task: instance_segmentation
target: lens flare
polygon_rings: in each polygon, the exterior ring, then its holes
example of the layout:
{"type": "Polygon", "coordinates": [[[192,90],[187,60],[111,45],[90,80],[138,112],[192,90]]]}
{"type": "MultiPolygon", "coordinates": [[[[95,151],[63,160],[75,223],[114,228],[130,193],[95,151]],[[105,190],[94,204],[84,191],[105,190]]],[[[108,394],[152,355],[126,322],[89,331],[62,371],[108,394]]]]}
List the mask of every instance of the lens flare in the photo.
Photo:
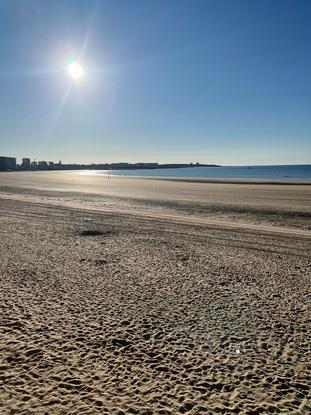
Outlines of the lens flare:
{"type": "Polygon", "coordinates": [[[78,80],[81,79],[84,74],[84,72],[81,66],[81,65],[76,62],[73,61],[68,64],[67,69],[69,74],[74,80],[78,80]]]}

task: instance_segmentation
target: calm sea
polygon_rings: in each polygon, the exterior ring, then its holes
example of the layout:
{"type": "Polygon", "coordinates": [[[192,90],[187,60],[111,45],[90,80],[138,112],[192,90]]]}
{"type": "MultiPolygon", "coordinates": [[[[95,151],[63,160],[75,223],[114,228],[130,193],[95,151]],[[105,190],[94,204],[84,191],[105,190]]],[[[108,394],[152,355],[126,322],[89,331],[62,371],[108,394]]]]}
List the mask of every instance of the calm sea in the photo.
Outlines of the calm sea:
{"type": "Polygon", "coordinates": [[[224,167],[194,167],[173,169],[161,169],[121,170],[101,171],[97,171],[97,174],[104,174],[117,175],[150,177],[199,178],[222,178],[257,179],[288,179],[311,180],[311,165],[278,165],[276,166],[236,166],[232,167],[228,166],[224,167]]]}

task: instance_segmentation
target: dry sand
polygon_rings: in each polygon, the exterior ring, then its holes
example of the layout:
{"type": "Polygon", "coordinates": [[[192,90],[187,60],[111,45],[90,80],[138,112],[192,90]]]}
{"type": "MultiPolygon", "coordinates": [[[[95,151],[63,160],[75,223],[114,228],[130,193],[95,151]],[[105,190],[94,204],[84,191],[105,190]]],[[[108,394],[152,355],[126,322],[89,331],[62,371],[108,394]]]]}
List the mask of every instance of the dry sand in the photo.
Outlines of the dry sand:
{"type": "Polygon", "coordinates": [[[309,414],[311,409],[309,401],[310,372],[310,285],[311,255],[310,216],[311,186],[195,183],[120,178],[101,181],[88,179],[71,191],[78,176],[72,173],[47,174],[0,174],[0,301],[0,414],[80,415],[95,414],[173,414],[309,414]]]}

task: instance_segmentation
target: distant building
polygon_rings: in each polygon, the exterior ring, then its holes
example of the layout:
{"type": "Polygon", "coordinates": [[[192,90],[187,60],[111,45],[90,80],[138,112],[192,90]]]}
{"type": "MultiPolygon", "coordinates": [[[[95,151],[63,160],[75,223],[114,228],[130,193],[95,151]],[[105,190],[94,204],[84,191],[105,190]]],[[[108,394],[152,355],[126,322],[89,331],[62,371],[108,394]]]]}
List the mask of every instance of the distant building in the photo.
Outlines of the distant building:
{"type": "Polygon", "coordinates": [[[48,166],[48,163],[45,161],[38,161],[38,164],[39,168],[44,168],[48,166]]]}
{"type": "Polygon", "coordinates": [[[16,158],[8,157],[0,157],[0,171],[12,170],[16,170],[16,158]]]}
{"type": "Polygon", "coordinates": [[[21,168],[24,169],[30,169],[30,167],[31,163],[30,158],[23,158],[22,161],[21,168]]]}

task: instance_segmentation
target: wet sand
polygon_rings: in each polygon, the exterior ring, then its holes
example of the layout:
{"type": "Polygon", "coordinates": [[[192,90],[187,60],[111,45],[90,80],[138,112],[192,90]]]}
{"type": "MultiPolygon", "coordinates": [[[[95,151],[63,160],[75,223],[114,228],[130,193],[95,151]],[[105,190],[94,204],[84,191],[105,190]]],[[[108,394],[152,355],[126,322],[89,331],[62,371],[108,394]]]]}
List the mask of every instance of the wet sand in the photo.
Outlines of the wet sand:
{"type": "Polygon", "coordinates": [[[0,414],[110,414],[114,415],[135,414],[268,414],[272,413],[309,414],[311,409],[308,399],[310,376],[310,305],[309,301],[311,264],[310,207],[310,185],[268,185],[213,183],[182,183],[121,178],[79,180],[76,175],[66,175],[0,173],[0,271],[1,275],[0,292],[0,414]]]}
{"type": "Polygon", "coordinates": [[[119,210],[145,211],[156,215],[160,213],[192,217],[236,224],[242,223],[252,225],[267,225],[297,228],[311,230],[311,182],[276,182],[272,184],[265,181],[242,181],[238,183],[232,183],[229,179],[222,182],[217,180],[208,182],[199,180],[192,182],[188,180],[148,179],[128,177],[107,177],[83,171],[63,171],[59,172],[34,172],[0,173],[0,192],[10,197],[21,197],[26,200],[46,201],[84,208],[101,210],[109,207],[119,210]]]}

